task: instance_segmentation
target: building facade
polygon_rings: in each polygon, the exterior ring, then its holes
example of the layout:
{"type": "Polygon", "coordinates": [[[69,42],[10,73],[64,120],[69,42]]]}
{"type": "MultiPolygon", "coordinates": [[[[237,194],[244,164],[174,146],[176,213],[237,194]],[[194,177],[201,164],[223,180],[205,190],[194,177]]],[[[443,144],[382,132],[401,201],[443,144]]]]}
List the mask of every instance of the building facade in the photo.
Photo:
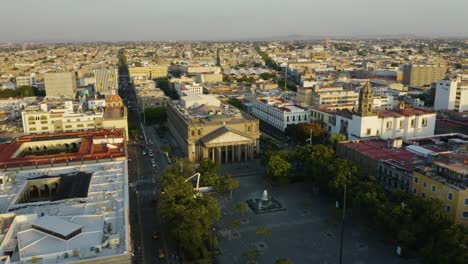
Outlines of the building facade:
{"type": "Polygon", "coordinates": [[[276,129],[280,131],[284,132],[287,126],[291,124],[307,123],[310,122],[310,110],[292,101],[288,101],[280,97],[260,97],[252,101],[251,113],[258,118],[263,122],[276,129]]]}
{"type": "Polygon", "coordinates": [[[433,62],[426,64],[407,64],[403,66],[403,83],[410,86],[422,86],[429,85],[434,82],[439,80],[444,79],[447,71],[447,67],[445,61],[436,61],[438,62],[433,62]]]}
{"type": "Polygon", "coordinates": [[[145,77],[151,79],[166,78],[168,73],[168,68],[167,66],[157,65],[151,65],[153,66],[139,67],[129,67],[129,73],[130,77],[145,77]]]}
{"type": "Polygon", "coordinates": [[[440,153],[431,166],[420,166],[414,170],[412,185],[414,194],[425,199],[438,199],[444,203],[446,213],[449,214],[455,223],[468,226],[468,166],[466,165],[468,161],[468,155],[464,154],[450,153],[440,153]]]}
{"type": "Polygon", "coordinates": [[[436,82],[436,90],[434,106],[434,110],[451,110],[459,112],[468,111],[468,80],[464,80],[460,75],[458,78],[450,80],[441,80],[436,82]]]}
{"type": "Polygon", "coordinates": [[[332,134],[339,133],[346,135],[349,140],[355,140],[369,138],[373,138],[390,139],[401,138],[405,139],[417,137],[430,136],[434,135],[436,115],[436,113],[428,110],[415,108],[405,108],[404,103],[401,103],[399,109],[393,110],[373,110],[373,90],[368,82],[361,90],[359,98],[359,105],[357,111],[349,111],[345,110],[337,112],[335,122],[332,126],[332,134]]]}
{"type": "Polygon", "coordinates": [[[309,105],[318,107],[339,106],[347,105],[351,108],[355,105],[358,99],[359,95],[357,92],[349,90],[345,90],[340,86],[320,86],[316,84],[311,88],[307,87],[299,87],[297,91],[297,98],[302,101],[309,105]]]}
{"type": "Polygon", "coordinates": [[[203,94],[203,86],[202,86],[199,84],[194,82],[192,83],[180,83],[176,82],[175,84],[174,82],[174,88],[177,92],[179,96],[180,97],[186,94],[187,92],[192,93],[199,95],[203,94]]]}
{"type": "Polygon", "coordinates": [[[183,153],[185,157],[192,161],[198,162],[204,159],[209,159],[219,163],[225,163],[240,162],[252,159],[260,152],[259,138],[260,136],[258,120],[244,113],[239,110],[221,102],[217,99],[210,95],[200,95],[193,94],[181,97],[179,102],[170,103],[167,108],[169,129],[183,153]]]}
{"type": "Polygon", "coordinates": [[[91,110],[84,112],[80,112],[68,109],[40,109],[37,107],[30,107],[23,111],[22,112],[22,121],[24,133],[29,134],[40,134],[56,132],[79,131],[87,130],[108,129],[117,128],[125,130],[126,139],[128,139],[127,109],[123,104],[122,99],[117,95],[107,97],[106,102],[106,106],[102,109],[91,110]]]}
{"type": "Polygon", "coordinates": [[[46,96],[51,97],[62,97],[74,98],[76,91],[77,87],[76,78],[75,72],[54,72],[52,73],[48,73],[44,74],[44,82],[45,86],[46,96]]]}

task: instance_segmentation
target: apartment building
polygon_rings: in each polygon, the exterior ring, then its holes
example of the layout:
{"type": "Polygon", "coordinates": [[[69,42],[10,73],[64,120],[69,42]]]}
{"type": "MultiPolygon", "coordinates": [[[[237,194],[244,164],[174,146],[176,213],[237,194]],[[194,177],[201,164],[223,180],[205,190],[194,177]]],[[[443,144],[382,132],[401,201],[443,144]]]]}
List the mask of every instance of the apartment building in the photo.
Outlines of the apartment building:
{"type": "Polygon", "coordinates": [[[96,92],[101,95],[107,96],[118,93],[118,72],[116,68],[112,67],[102,67],[94,70],[94,76],[95,92],[96,92]]]}
{"type": "Polygon", "coordinates": [[[53,72],[44,74],[44,82],[45,86],[46,96],[51,97],[62,97],[74,98],[76,93],[77,85],[75,72],[53,72]]]}
{"type": "Polygon", "coordinates": [[[175,84],[174,82],[174,88],[177,92],[180,97],[186,94],[187,92],[192,93],[199,95],[203,94],[203,86],[202,86],[199,84],[194,82],[192,83],[180,83],[176,82],[175,84]]]}
{"type": "Polygon", "coordinates": [[[460,75],[457,78],[449,80],[441,80],[436,82],[436,90],[434,106],[434,110],[452,110],[460,112],[468,111],[468,79],[463,79],[460,75]]]}
{"type": "Polygon", "coordinates": [[[403,65],[403,83],[410,86],[424,86],[429,85],[434,82],[445,78],[447,70],[446,62],[442,60],[438,60],[440,61],[429,62],[425,64],[409,64],[403,65]]]}
{"type": "Polygon", "coordinates": [[[16,83],[16,87],[27,86],[37,87],[36,79],[35,75],[31,75],[29,76],[17,76],[15,79],[16,83]]]}
{"type": "Polygon", "coordinates": [[[130,77],[145,77],[151,79],[166,78],[168,73],[168,68],[167,66],[157,65],[149,65],[151,66],[139,67],[129,67],[129,73],[130,77]]]}
{"type": "Polygon", "coordinates": [[[41,134],[45,133],[104,129],[110,129],[115,128],[124,129],[128,140],[127,109],[123,104],[122,99],[117,95],[112,95],[106,98],[106,106],[102,109],[91,110],[87,111],[78,111],[78,109],[73,109],[72,102],[66,102],[66,106],[61,109],[49,109],[47,105],[35,106],[28,106],[22,113],[22,121],[24,133],[29,134],[41,134]]]}
{"type": "Polygon", "coordinates": [[[297,90],[297,98],[307,104],[313,106],[317,107],[338,106],[348,105],[352,107],[358,102],[359,93],[351,90],[344,90],[342,86],[328,85],[320,86],[316,84],[312,87],[299,87],[297,90]]]}

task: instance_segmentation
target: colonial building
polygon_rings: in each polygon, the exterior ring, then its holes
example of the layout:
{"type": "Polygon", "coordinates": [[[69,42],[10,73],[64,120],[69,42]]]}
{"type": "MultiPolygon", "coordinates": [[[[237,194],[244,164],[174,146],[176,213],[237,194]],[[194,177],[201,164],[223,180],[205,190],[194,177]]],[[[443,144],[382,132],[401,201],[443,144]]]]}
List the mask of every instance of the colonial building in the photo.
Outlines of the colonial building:
{"type": "Polygon", "coordinates": [[[339,133],[346,135],[349,140],[354,140],[368,138],[377,138],[388,139],[403,138],[403,139],[427,136],[431,136],[434,134],[436,113],[425,109],[415,108],[405,108],[403,101],[400,105],[399,109],[395,110],[373,110],[373,101],[374,101],[372,88],[368,82],[361,90],[359,97],[359,104],[356,111],[345,110],[337,112],[336,117],[332,126],[332,134],[339,133]]]}
{"type": "Polygon", "coordinates": [[[282,98],[282,97],[277,96],[275,97],[260,97],[252,101],[251,113],[262,121],[262,123],[280,131],[284,132],[284,131],[288,125],[293,124],[306,123],[310,122],[310,110],[300,105],[293,101],[289,101],[282,98]]]}
{"type": "Polygon", "coordinates": [[[181,97],[179,102],[175,102],[168,105],[168,126],[172,134],[186,157],[192,161],[198,162],[204,159],[210,159],[220,163],[241,162],[241,161],[253,159],[260,151],[259,140],[260,133],[258,120],[229,105],[221,103],[221,101],[211,95],[200,95],[189,93],[189,95],[181,97]]]}
{"type": "Polygon", "coordinates": [[[309,105],[318,107],[339,106],[348,106],[351,110],[356,103],[358,99],[359,94],[357,92],[350,90],[345,90],[340,86],[331,85],[327,86],[320,86],[316,84],[311,88],[309,87],[299,87],[297,91],[297,95],[298,99],[304,102],[309,105]]]}

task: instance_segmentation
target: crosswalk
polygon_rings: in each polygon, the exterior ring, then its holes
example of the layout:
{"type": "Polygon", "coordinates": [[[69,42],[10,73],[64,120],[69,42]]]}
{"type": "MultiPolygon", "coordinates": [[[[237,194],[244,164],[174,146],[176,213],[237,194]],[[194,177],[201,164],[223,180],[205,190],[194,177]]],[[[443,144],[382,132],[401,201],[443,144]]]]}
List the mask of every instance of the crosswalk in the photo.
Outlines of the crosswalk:
{"type": "Polygon", "coordinates": [[[138,191],[137,192],[137,196],[138,196],[140,201],[153,201],[156,195],[156,191],[154,190],[140,190],[138,191]]]}
{"type": "Polygon", "coordinates": [[[149,178],[141,178],[134,182],[134,184],[150,183],[156,183],[155,178],[151,177],[149,178]]]}

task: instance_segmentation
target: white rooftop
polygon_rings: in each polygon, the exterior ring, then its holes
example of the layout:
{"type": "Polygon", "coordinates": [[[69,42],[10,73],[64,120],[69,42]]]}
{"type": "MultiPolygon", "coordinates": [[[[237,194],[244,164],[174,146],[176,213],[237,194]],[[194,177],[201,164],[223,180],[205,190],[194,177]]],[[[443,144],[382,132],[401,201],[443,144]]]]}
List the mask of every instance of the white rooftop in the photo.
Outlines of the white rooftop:
{"type": "Polygon", "coordinates": [[[41,217],[32,222],[31,223],[31,224],[40,228],[43,229],[53,232],[65,237],[82,228],[82,226],[73,223],[68,221],[66,221],[59,217],[46,215],[46,216],[41,217]]]}

